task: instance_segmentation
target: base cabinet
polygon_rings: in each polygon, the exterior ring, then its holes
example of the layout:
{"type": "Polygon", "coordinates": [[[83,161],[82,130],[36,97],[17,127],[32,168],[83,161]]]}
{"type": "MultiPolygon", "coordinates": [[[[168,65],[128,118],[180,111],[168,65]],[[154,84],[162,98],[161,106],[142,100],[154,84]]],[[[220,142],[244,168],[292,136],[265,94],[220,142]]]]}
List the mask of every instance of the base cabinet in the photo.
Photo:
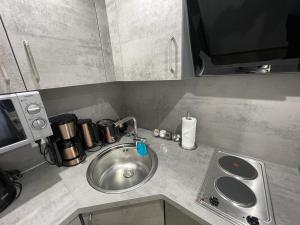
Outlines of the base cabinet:
{"type": "MultiPolygon", "coordinates": [[[[83,215],[86,224],[95,225],[164,225],[164,210],[163,201],[155,201],[151,202],[143,203],[130,206],[121,207],[98,211],[100,212],[92,212],[92,223],[89,223],[89,214],[83,215]]],[[[71,225],[77,225],[76,223],[71,225]]]]}
{"type": "Polygon", "coordinates": [[[201,225],[205,225],[197,222],[179,210],[175,207],[162,200],[147,202],[134,205],[125,206],[93,212],[90,214],[83,214],[84,224],[82,224],[78,217],[73,220],[69,225],[201,225]]]}
{"type": "Polygon", "coordinates": [[[167,203],[165,203],[165,225],[204,225],[197,222],[188,216],[183,213],[173,206],[167,203]]]}
{"type": "Polygon", "coordinates": [[[76,217],[75,219],[71,221],[68,225],[82,225],[81,221],[80,221],[79,217],[76,217]]]}

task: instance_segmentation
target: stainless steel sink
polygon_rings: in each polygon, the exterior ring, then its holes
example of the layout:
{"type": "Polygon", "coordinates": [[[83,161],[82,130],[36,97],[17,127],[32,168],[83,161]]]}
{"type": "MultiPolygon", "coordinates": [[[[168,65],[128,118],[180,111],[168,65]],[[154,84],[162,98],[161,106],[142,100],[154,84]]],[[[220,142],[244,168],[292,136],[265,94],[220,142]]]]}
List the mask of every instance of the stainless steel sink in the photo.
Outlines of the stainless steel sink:
{"type": "Polygon", "coordinates": [[[158,160],[155,152],[149,148],[148,149],[149,154],[143,157],[138,154],[136,148],[134,144],[122,144],[109,148],[100,153],[91,163],[88,168],[87,173],[87,179],[89,183],[93,188],[102,192],[109,193],[119,193],[129,191],[139,187],[146,183],[154,174],[157,168],[158,160]]]}

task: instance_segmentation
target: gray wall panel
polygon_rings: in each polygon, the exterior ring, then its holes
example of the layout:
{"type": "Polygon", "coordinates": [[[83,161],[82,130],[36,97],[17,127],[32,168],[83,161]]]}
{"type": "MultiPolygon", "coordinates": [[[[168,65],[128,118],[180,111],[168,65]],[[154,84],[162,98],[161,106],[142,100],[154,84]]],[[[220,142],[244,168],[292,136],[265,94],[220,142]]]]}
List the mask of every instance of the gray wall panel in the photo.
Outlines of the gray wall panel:
{"type": "MultiPolygon", "coordinates": [[[[224,148],[235,153],[240,153],[292,167],[299,167],[300,157],[300,75],[296,75],[248,76],[215,76],[198,78],[182,81],[138,82],[114,83],[45,90],[41,92],[43,100],[49,116],[66,112],[74,112],[81,117],[90,117],[95,120],[107,117],[115,118],[127,115],[133,115],[137,117],[139,127],[150,129],[158,127],[173,130],[180,129],[180,119],[188,111],[198,118],[197,135],[198,142],[224,148]]],[[[0,165],[11,168],[15,167],[23,169],[38,162],[40,158],[36,150],[31,151],[27,149],[23,151],[20,149],[0,157],[0,165]]]]}
{"type": "Polygon", "coordinates": [[[197,78],[184,81],[149,82],[132,82],[125,85],[127,113],[136,116],[140,127],[151,129],[162,128],[173,131],[180,128],[181,117],[189,110],[193,116],[198,117],[197,132],[197,141],[202,143],[225,148],[229,151],[240,153],[293,167],[298,167],[300,159],[300,77],[298,73],[295,75],[275,75],[261,76],[257,75],[239,76],[216,76],[197,78]]]}

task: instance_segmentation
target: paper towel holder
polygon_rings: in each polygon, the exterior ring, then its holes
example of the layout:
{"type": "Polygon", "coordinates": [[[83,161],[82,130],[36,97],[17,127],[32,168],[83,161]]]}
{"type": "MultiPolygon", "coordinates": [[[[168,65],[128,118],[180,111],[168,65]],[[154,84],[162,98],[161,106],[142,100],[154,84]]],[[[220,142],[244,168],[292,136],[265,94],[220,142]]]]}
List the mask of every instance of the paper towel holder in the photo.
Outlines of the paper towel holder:
{"type": "Polygon", "coordinates": [[[183,147],[181,142],[180,140],[179,145],[183,150],[191,150],[189,151],[196,150],[198,147],[199,146],[195,143],[193,147],[189,148],[187,148],[183,147]]]}
{"type": "Polygon", "coordinates": [[[187,120],[191,120],[191,117],[189,112],[188,111],[186,116],[187,120]]]}
{"type": "MultiPolygon", "coordinates": [[[[190,148],[186,148],[182,146],[182,139],[179,143],[179,145],[182,149],[187,150],[196,150],[198,147],[196,141],[194,145],[194,146],[190,148]]],[[[187,120],[191,120],[190,112],[187,112],[186,117],[187,120]]]]}

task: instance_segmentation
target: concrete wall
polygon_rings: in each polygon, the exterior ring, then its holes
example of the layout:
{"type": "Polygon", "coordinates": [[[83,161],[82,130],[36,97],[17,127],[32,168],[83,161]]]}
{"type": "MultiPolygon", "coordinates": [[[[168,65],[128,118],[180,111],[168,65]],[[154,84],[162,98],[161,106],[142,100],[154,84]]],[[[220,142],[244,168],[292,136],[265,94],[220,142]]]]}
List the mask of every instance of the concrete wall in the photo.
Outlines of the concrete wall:
{"type": "Polygon", "coordinates": [[[138,126],[150,129],[161,128],[172,130],[180,130],[181,117],[188,111],[198,119],[197,130],[197,142],[225,148],[230,152],[236,152],[293,167],[298,167],[300,162],[300,75],[296,75],[274,75],[262,76],[258,75],[236,76],[216,76],[197,78],[185,81],[149,82],[138,82],[126,83],[125,88],[126,98],[126,112],[137,117],[138,126]]]}
{"type": "MultiPolygon", "coordinates": [[[[300,75],[275,75],[269,76],[249,75],[247,76],[215,76],[198,78],[182,81],[137,82],[113,83],[54,89],[42,90],[41,94],[49,116],[67,112],[75,112],[80,118],[87,117],[96,120],[109,117],[114,119],[128,115],[133,115],[137,117],[139,127],[150,129],[161,128],[180,131],[180,124],[181,118],[188,111],[198,119],[197,134],[197,142],[224,148],[230,152],[236,152],[292,167],[298,167],[300,162],[300,75]]],[[[36,148],[32,149],[29,146],[9,152],[0,156],[0,166],[5,169],[17,168],[23,170],[43,161],[36,148]]]]}
{"type": "Polygon", "coordinates": [[[46,109],[49,117],[59,114],[67,112],[74,112],[80,118],[90,118],[96,121],[100,119],[107,118],[117,119],[124,106],[123,97],[123,86],[119,83],[107,83],[105,84],[101,84],[80,86],[64,88],[44,90],[40,91],[46,109]]]}
{"type": "MultiPolygon", "coordinates": [[[[48,116],[52,116],[63,113],[70,112],[74,112],[80,118],[91,118],[95,121],[105,118],[109,118],[116,119],[123,116],[122,114],[124,103],[121,98],[123,95],[123,86],[119,83],[108,83],[106,84],[102,84],[81,86],[64,88],[52,89],[44,90],[40,91],[48,116]]],[[[0,155],[0,167],[3,169],[18,169],[23,171],[32,167],[44,161],[43,158],[39,152],[38,148],[33,148],[29,145],[0,155]]]]}

